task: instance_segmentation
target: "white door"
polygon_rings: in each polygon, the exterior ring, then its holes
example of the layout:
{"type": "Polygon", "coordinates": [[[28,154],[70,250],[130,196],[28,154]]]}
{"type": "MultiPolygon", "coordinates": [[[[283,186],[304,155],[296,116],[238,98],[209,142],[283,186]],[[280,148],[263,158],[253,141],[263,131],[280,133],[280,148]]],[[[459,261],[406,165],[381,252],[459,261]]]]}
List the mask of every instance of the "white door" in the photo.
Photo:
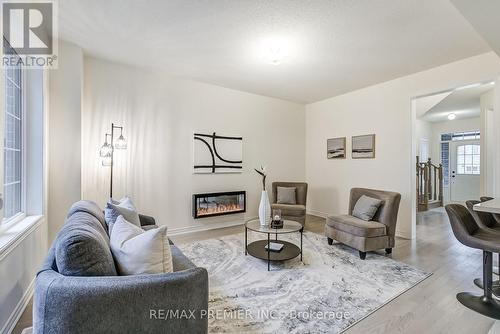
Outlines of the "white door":
{"type": "Polygon", "coordinates": [[[480,195],[480,140],[463,140],[463,141],[450,142],[450,202],[464,202],[467,200],[479,199],[480,195]]]}

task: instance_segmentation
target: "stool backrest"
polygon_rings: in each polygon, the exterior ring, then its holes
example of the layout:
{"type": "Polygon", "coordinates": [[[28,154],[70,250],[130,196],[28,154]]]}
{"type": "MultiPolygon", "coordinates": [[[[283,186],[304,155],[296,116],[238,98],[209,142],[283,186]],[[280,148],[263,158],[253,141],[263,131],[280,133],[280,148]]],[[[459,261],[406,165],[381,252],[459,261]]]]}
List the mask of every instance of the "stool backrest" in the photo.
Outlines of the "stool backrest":
{"type": "Polygon", "coordinates": [[[492,214],[487,212],[475,211],[473,208],[474,205],[481,203],[480,201],[474,200],[468,200],[470,201],[466,201],[466,205],[469,211],[474,218],[477,224],[482,228],[491,228],[495,226],[496,222],[492,214]]]}
{"type": "Polygon", "coordinates": [[[470,238],[479,228],[473,217],[470,213],[467,208],[462,205],[458,204],[449,204],[445,206],[445,207],[454,234],[458,241],[462,243],[467,245],[470,238]]]}

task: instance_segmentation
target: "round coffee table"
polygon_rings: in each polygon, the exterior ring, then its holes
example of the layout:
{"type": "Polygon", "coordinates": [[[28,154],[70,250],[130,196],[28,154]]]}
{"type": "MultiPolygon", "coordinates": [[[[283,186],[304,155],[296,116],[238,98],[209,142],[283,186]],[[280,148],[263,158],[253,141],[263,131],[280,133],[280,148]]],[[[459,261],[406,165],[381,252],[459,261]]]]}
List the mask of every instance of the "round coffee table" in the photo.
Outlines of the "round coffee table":
{"type": "Polygon", "coordinates": [[[254,257],[268,261],[268,272],[270,269],[270,261],[285,261],[297,257],[299,254],[302,262],[302,245],[303,227],[299,222],[288,220],[284,220],[283,227],[278,229],[267,226],[261,226],[259,219],[253,219],[245,222],[245,255],[249,254],[254,257]],[[300,232],[300,248],[296,245],[290,242],[282,240],[278,240],[278,235],[292,233],[296,232],[300,232]],[[267,240],[259,240],[248,244],[248,230],[260,233],[267,234],[267,240]],[[265,248],[271,241],[271,235],[276,235],[271,242],[282,244],[283,248],[278,252],[272,251],[265,248]]]}

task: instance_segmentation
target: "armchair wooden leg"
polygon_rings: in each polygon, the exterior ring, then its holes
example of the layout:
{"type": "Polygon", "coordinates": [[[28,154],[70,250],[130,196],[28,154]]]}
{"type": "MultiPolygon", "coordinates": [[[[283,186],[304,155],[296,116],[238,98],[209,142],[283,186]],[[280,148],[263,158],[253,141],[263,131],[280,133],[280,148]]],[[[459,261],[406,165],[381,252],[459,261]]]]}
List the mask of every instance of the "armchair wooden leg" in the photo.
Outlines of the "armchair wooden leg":
{"type": "Polygon", "coordinates": [[[386,254],[391,254],[392,252],[392,248],[386,248],[385,250],[386,254]]]}
{"type": "Polygon", "coordinates": [[[328,237],[327,238],[328,244],[331,245],[333,244],[333,239],[328,237]]]}
{"type": "Polygon", "coordinates": [[[366,256],[366,252],[359,251],[359,255],[360,259],[365,260],[366,256]]]}

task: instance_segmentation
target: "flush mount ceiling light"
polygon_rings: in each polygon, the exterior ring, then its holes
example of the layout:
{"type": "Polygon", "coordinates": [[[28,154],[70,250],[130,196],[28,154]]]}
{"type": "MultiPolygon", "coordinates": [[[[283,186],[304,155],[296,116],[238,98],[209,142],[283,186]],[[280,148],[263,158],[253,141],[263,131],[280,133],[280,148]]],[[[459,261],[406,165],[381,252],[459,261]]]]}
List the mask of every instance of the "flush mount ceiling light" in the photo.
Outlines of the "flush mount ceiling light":
{"type": "Polygon", "coordinates": [[[448,114],[447,118],[449,119],[447,120],[452,120],[456,119],[456,114],[454,113],[450,113],[451,114],[448,114]]]}
{"type": "Polygon", "coordinates": [[[256,51],[258,58],[265,63],[277,66],[287,61],[292,53],[292,43],[290,38],[279,36],[270,37],[262,38],[256,47],[256,51]]]}
{"type": "Polygon", "coordinates": [[[267,62],[273,65],[278,65],[282,63],[285,58],[285,56],[282,48],[278,44],[277,46],[273,46],[269,48],[267,56],[267,62]]]}

